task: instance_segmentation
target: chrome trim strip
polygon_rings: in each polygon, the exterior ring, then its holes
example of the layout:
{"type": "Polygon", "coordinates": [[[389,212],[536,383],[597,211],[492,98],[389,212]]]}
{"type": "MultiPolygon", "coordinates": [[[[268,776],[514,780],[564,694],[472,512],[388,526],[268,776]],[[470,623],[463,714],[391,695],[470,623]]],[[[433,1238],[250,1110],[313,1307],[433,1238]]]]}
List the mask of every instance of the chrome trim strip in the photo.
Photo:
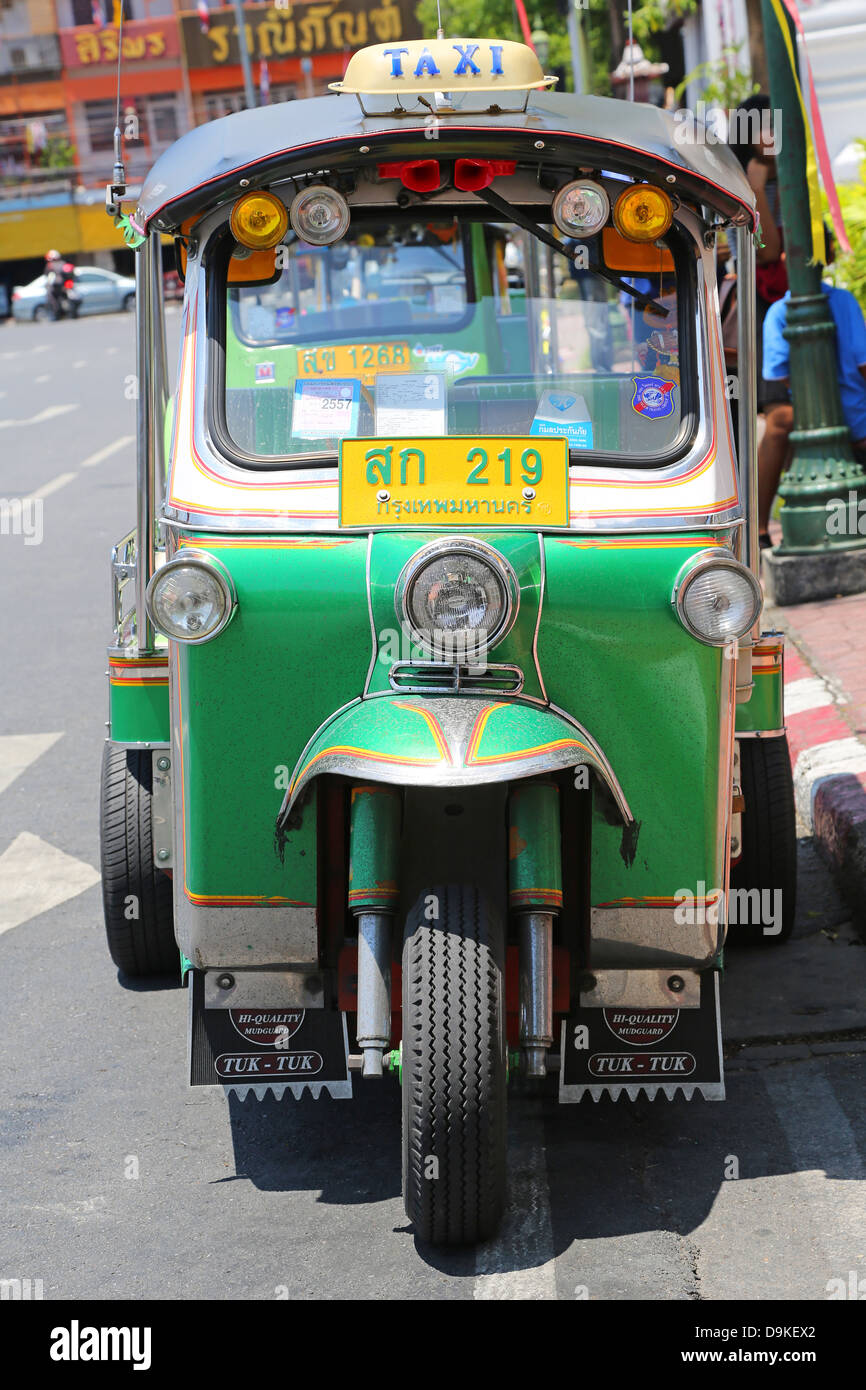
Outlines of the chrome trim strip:
{"type": "Polygon", "coordinates": [[[370,531],[368,538],[365,568],[365,576],[368,612],[371,632],[371,657],[362,696],[366,696],[371,682],[378,654],[378,636],[376,632],[373,614],[371,583],[371,567],[373,535],[370,531]]]}
{"type": "Polygon", "coordinates": [[[737,739],[741,739],[752,738],[756,739],[782,737],[786,735],[788,727],[784,726],[783,727],[771,730],[749,731],[737,730],[736,735],[737,739]]]}
{"type": "Polygon", "coordinates": [[[743,562],[759,580],[760,576],[757,501],[758,491],[756,411],[757,407],[757,368],[755,360],[756,319],[755,256],[754,237],[749,229],[741,227],[736,230],[738,368],[739,405],[738,420],[738,466],[740,495],[746,522],[743,534],[743,562]]]}
{"type": "Polygon", "coordinates": [[[546,592],[546,560],[544,534],[540,532],[538,534],[540,565],[539,588],[536,621],[531,650],[537,677],[544,702],[548,704],[548,697],[538,658],[538,640],[544,599],[546,592]]]}
{"type": "Polygon", "coordinates": [[[393,664],[389,671],[389,682],[392,690],[399,692],[448,695],[457,693],[488,694],[494,696],[521,694],[524,682],[524,674],[519,666],[508,663],[484,663],[483,668],[463,663],[401,661],[393,664]],[[421,676],[426,673],[433,677],[438,674],[444,679],[451,675],[453,681],[452,685],[409,685],[397,683],[396,675],[402,669],[418,671],[421,676]],[[495,686],[484,686],[484,680],[487,673],[513,672],[517,679],[508,690],[495,686]],[[477,669],[478,675],[469,674],[477,669]]]}

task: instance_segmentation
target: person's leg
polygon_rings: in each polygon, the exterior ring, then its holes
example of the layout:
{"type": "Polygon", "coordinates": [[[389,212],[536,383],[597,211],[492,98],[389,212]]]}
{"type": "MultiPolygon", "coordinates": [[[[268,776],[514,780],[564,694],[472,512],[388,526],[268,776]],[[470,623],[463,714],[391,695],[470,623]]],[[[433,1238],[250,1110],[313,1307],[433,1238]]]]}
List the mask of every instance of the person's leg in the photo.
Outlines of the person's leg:
{"type": "Polygon", "coordinates": [[[793,426],[793,408],[789,403],[767,403],[765,410],[765,430],[758,452],[758,512],[759,534],[767,534],[771,509],[788,451],[788,439],[793,426]]]}

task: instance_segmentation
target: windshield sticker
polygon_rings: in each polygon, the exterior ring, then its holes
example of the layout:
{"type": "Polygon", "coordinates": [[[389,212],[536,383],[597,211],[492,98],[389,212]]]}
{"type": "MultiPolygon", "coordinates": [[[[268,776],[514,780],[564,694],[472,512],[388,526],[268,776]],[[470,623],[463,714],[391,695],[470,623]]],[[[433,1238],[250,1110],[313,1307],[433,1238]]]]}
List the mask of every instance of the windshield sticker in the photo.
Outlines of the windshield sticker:
{"type": "Polygon", "coordinates": [[[261,362],[255,364],[255,385],[275,383],[275,367],[273,362],[261,362]]]}
{"type": "Polygon", "coordinates": [[[593,428],[586,402],[582,396],[563,391],[544,391],[536,411],[530,430],[531,435],[552,435],[565,436],[571,448],[593,449],[593,428]]]}
{"type": "Polygon", "coordinates": [[[443,370],[455,376],[474,369],[480,361],[480,353],[445,347],[443,344],[427,347],[419,343],[413,348],[413,357],[421,359],[428,367],[443,370]]]}
{"type": "Polygon", "coordinates": [[[445,374],[430,372],[386,374],[376,378],[376,434],[389,436],[416,435],[437,436],[447,434],[445,374]]]}
{"type": "Polygon", "coordinates": [[[275,326],[278,331],[283,332],[293,330],[295,322],[295,311],[294,307],[281,306],[276,308],[275,315],[275,326]]]}
{"type": "Polygon", "coordinates": [[[674,391],[675,383],[657,376],[635,376],[633,380],[635,388],[631,403],[633,409],[644,418],[653,419],[663,418],[672,414],[674,410],[674,391]]]}
{"type": "Polygon", "coordinates": [[[292,436],[302,439],[338,439],[357,433],[360,403],[360,383],[355,379],[332,379],[322,380],[299,380],[295,381],[292,426],[292,436]]]}

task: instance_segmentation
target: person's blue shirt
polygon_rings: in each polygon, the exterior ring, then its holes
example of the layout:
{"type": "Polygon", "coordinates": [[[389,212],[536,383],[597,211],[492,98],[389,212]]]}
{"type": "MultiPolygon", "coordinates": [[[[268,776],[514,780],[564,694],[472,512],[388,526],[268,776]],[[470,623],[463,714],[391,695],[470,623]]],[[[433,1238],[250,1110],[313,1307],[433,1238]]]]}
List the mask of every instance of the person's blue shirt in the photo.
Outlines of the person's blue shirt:
{"type": "MultiPolygon", "coordinates": [[[[858,368],[866,364],[866,322],[854,294],[823,282],[822,288],[828,299],[836,329],[838,376],[843,412],[854,442],[866,439],[866,381],[858,368]]],[[[789,344],[783,336],[790,291],[768,309],[763,326],[763,376],[767,381],[787,378],[790,374],[789,344]]]]}

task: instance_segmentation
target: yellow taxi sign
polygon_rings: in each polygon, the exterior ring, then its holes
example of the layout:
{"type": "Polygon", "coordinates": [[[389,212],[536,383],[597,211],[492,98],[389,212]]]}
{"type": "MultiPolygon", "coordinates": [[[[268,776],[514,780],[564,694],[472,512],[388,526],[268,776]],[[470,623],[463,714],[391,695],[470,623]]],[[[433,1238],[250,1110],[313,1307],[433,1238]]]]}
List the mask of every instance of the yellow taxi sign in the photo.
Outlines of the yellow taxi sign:
{"type": "Polygon", "coordinates": [[[431,40],[395,41],[391,44],[370,46],[360,50],[350,58],[343,81],[329,84],[332,90],[345,94],[378,96],[382,95],[466,91],[522,91],[553,86],[558,79],[544,74],[536,54],[527,45],[505,40],[448,38],[431,40]]]}

